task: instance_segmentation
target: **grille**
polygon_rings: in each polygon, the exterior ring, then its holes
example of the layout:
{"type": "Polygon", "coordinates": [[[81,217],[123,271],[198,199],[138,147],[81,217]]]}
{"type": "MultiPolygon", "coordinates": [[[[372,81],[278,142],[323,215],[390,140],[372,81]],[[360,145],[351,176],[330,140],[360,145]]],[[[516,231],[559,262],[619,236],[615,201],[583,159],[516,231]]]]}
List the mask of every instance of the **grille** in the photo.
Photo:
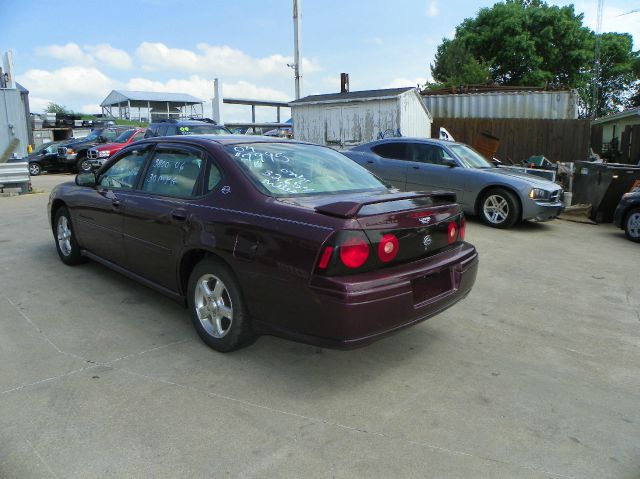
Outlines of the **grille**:
{"type": "Polygon", "coordinates": [[[87,158],[92,159],[98,159],[98,151],[94,149],[90,149],[87,153],[87,158]]]}
{"type": "Polygon", "coordinates": [[[67,152],[67,147],[59,147],[57,151],[59,156],[65,156],[67,152]]]}
{"type": "Polygon", "coordinates": [[[550,197],[550,201],[553,202],[561,201],[563,197],[563,192],[562,188],[551,193],[550,197]]]}

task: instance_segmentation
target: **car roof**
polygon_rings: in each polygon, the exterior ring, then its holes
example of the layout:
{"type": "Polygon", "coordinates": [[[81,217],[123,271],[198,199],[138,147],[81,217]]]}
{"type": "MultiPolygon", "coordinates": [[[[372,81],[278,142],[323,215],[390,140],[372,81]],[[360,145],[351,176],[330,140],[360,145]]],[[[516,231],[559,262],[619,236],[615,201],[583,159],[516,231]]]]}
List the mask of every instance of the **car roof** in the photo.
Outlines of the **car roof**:
{"type": "Polygon", "coordinates": [[[411,143],[416,143],[435,144],[443,146],[458,145],[467,145],[464,143],[447,140],[443,140],[435,138],[409,137],[394,137],[392,138],[387,138],[370,142],[372,144],[381,144],[390,142],[411,143]]]}
{"type": "Polygon", "coordinates": [[[161,121],[156,121],[151,123],[161,125],[161,124],[174,125],[207,125],[219,127],[224,128],[224,125],[214,124],[216,123],[211,123],[207,121],[195,120],[182,120],[168,121],[165,120],[161,121]]]}
{"type": "Polygon", "coordinates": [[[241,135],[237,134],[217,135],[181,135],[150,138],[144,140],[160,140],[168,142],[181,142],[197,140],[199,142],[206,142],[217,143],[224,146],[229,145],[249,143],[275,143],[298,144],[312,144],[307,142],[293,140],[276,137],[271,137],[256,135],[241,135]]]}

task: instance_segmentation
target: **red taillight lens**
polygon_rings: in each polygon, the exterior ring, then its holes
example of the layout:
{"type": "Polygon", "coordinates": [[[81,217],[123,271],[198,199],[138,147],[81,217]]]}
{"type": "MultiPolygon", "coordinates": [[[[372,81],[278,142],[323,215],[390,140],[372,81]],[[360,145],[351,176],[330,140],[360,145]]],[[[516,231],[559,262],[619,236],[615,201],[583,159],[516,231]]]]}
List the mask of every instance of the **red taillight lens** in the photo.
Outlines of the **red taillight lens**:
{"type": "Polygon", "coordinates": [[[333,252],[333,248],[332,246],[328,246],[323,250],[318,267],[321,269],[325,269],[327,268],[333,252]]]}
{"type": "Polygon", "coordinates": [[[458,228],[455,222],[450,222],[448,225],[448,244],[451,244],[455,242],[457,238],[458,234],[458,228]]]}
{"type": "Polygon", "coordinates": [[[397,255],[399,250],[399,244],[398,240],[396,236],[392,234],[383,235],[377,249],[379,259],[383,262],[389,262],[393,260],[397,255]]]}
{"type": "Polygon", "coordinates": [[[342,262],[347,268],[359,268],[367,261],[369,254],[369,244],[364,239],[356,237],[351,237],[339,246],[339,255],[342,262]]]}
{"type": "Polygon", "coordinates": [[[465,238],[466,230],[466,220],[463,216],[460,221],[459,236],[459,238],[462,242],[465,238]]]}

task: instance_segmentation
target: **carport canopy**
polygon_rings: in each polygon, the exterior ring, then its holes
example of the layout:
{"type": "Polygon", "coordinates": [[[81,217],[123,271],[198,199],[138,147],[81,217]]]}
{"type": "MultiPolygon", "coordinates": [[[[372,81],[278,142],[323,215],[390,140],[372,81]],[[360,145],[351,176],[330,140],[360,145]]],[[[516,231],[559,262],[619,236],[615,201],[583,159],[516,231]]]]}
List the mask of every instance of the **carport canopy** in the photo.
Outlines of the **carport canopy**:
{"type": "Polygon", "coordinates": [[[153,92],[118,90],[112,90],[110,94],[102,101],[101,106],[103,115],[123,119],[142,121],[148,121],[171,118],[175,119],[195,117],[203,117],[203,101],[191,95],[183,93],[153,92]]]}

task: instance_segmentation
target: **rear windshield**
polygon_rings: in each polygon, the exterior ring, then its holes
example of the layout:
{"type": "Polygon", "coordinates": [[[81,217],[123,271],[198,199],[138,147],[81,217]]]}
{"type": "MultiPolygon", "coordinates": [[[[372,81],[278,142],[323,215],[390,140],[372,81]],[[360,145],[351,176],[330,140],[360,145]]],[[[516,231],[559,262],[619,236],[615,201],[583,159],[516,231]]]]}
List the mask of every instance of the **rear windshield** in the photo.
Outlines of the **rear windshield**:
{"type": "Polygon", "coordinates": [[[343,155],[329,148],[312,145],[285,143],[251,143],[225,146],[226,151],[235,159],[242,169],[261,191],[272,196],[290,196],[380,190],[386,190],[387,186],[367,170],[343,155]]]}
{"type": "Polygon", "coordinates": [[[215,135],[222,135],[229,134],[227,129],[219,126],[208,124],[203,124],[201,125],[196,125],[178,126],[176,133],[178,135],[202,135],[206,134],[215,135]]]}

